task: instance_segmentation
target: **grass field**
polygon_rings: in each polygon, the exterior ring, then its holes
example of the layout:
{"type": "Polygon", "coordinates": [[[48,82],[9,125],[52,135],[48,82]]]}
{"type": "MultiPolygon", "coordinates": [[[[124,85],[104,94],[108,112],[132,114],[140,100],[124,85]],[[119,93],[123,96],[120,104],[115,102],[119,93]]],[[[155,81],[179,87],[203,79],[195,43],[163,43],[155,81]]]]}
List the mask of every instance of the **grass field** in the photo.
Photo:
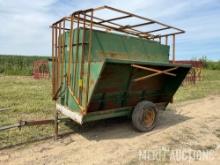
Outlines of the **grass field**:
{"type": "MultiPolygon", "coordinates": [[[[31,78],[33,77],[27,76],[28,77],[22,76],[2,76],[0,79],[0,107],[3,108],[8,107],[12,109],[0,112],[0,125],[12,124],[17,122],[22,119],[29,120],[33,120],[50,118],[53,116],[54,104],[51,100],[51,89],[50,84],[52,83],[48,80],[35,80],[31,78]]],[[[17,129],[10,130],[8,131],[0,132],[0,148],[8,145],[12,145],[35,139],[44,136],[50,136],[52,133],[52,127],[48,126],[44,126],[40,127],[28,127],[24,128],[20,131],[17,129]]]]}
{"type": "MultiPolygon", "coordinates": [[[[28,76],[0,76],[0,109],[9,107],[11,109],[3,111],[0,111],[0,126],[15,123],[22,119],[25,120],[32,120],[53,118],[54,111],[55,105],[51,99],[51,80],[35,80],[28,76]]],[[[204,97],[208,95],[220,95],[220,70],[204,70],[203,73],[204,77],[203,80],[195,85],[181,86],[177,92],[174,98],[174,102],[178,102],[204,97]]],[[[44,138],[45,137],[50,137],[53,133],[53,127],[48,125],[49,126],[28,127],[22,128],[21,131],[18,129],[13,129],[6,131],[0,132],[0,148],[17,144],[24,143],[44,138]]],[[[63,125],[59,125],[62,127],[62,131],[69,131],[70,129],[63,125]]]]}
{"type": "Polygon", "coordinates": [[[0,55],[0,74],[9,75],[21,75],[25,76],[32,75],[33,62],[37,60],[46,60],[49,58],[45,56],[27,56],[9,55],[0,55]]]}
{"type": "Polygon", "coordinates": [[[203,70],[203,80],[196,83],[198,84],[194,85],[190,85],[179,88],[179,89],[175,95],[174,100],[174,101],[178,102],[188,100],[200,98],[204,97],[211,94],[215,95],[216,94],[220,94],[220,70],[203,70]]]}

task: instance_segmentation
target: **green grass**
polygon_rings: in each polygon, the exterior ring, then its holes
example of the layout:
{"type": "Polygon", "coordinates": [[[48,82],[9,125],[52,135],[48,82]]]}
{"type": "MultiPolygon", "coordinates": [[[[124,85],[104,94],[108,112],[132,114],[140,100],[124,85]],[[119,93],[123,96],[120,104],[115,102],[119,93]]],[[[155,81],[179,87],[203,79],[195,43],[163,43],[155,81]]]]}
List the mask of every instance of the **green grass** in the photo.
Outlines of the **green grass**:
{"type": "MultiPolygon", "coordinates": [[[[51,99],[51,82],[48,80],[35,80],[31,77],[19,76],[0,76],[0,109],[10,107],[10,110],[0,111],[0,125],[4,125],[11,124],[15,123],[22,119],[29,120],[34,120],[52,118],[53,116],[55,106],[51,99]]],[[[52,127],[42,127],[37,128],[31,127],[27,127],[19,131],[18,129],[14,129],[9,131],[0,132],[0,147],[24,142],[43,135],[47,136],[52,134],[52,127]]]]}
{"type": "Polygon", "coordinates": [[[41,56],[43,57],[37,56],[26,56],[8,55],[0,55],[0,74],[9,75],[32,75],[33,62],[37,60],[47,60],[48,58],[49,57],[41,56]]]}
{"type": "Polygon", "coordinates": [[[174,100],[174,102],[178,102],[188,100],[196,99],[204,97],[208,95],[219,95],[220,93],[220,70],[202,70],[203,78],[203,80],[196,83],[196,85],[191,85],[181,86],[175,95],[174,100]]]}
{"type": "MultiPolygon", "coordinates": [[[[54,102],[51,99],[51,80],[35,80],[28,76],[0,76],[0,109],[10,107],[10,110],[0,111],[0,126],[10,124],[17,123],[20,119],[27,120],[49,119],[53,118],[55,106],[54,102]]],[[[204,70],[203,72],[204,76],[203,80],[195,85],[181,86],[175,95],[174,102],[178,102],[188,100],[204,97],[208,95],[220,94],[220,70],[204,70]]],[[[52,136],[53,132],[53,127],[49,125],[47,126],[25,127],[20,130],[18,129],[13,129],[6,131],[0,132],[0,148],[21,143],[25,143],[46,137],[52,136]]],[[[68,128],[61,124],[62,130],[63,132],[71,130],[68,128]]]]}

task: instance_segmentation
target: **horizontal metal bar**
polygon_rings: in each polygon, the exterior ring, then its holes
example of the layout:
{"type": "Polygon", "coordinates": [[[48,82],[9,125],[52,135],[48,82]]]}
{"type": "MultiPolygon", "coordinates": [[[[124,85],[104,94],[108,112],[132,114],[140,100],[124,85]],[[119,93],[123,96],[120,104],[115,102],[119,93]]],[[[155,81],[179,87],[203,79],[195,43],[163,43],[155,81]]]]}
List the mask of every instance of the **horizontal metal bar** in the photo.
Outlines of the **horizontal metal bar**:
{"type": "Polygon", "coordinates": [[[56,46],[56,48],[63,48],[68,46],[66,45],[64,46],[56,46]]]}
{"type": "MultiPolygon", "coordinates": [[[[102,27],[106,28],[121,32],[129,34],[140,37],[145,38],[147,37],[137,35],[138,33],[142,33],[141,32],[135,29],[130,28],[130,31],[121,29],[119,29],[120,25],[110,22],[109,23],[117,25],[119,27],[115,27],[103,24],[99,24],[98,22],[94,21],[93,20],[93,24],[98,27],[100,27],[104,28],[102,27]],[[135,30],[136,32],[136,33],[134,32],[135,30]]],[[[86,19],[85,21],[89,23],[91,23],[90,20],[86,19]]],[[[89,17],[91,16],[89,15],[85,15],[89,17]]],[[[83,18],[79,18],[82,20],[83,20],[83,18]]],[[[96,19],[95,16],[94,18],[96,19]]],[[[153,36],[152,34],[151,36],[153,36]]]]}
{"type": "Polygon", "coordinates": [[[137,78],[131,81],[136,82],[147,79],[148,78],[150,78],[161,74],[165,74],[165,72],[169,72],[170,71],[175,70],[179,67],[174,67],[176,68],[172,68],[165,70],[164,70],[160,72],[152,74],[138,78],[137,78]]]}
{"type": "Polygon", "coordinates": [[[9,110],[13,108],[9,107],[7,108],[2,108],[1,107],[0,112],[3,111],[9,110]]]}
{"type": "Polygon", "coordinates": [[[104,20],[97,23],[101,23],[100,24],[107,22],[113,21],[121,19],[132,17],[131,15],[125,15],[127,16],[118,17],[106,20],[104,20]]]}
{"type": "MultiPolygon", "coordinates": [[[[140,31],[127,26],[126,28],[128,28],[128,29],[127,30],[123,30],[123,28],[121,30],[120,27],[123,27],[122,25],[112,22],[108,22],[113,25],[118,26],[118,28],[116,27],[110,26],[110,25],[108,26],[103,24],[99,24],[99,22],[92,21],[96,25],[100,25],[100,27],[103,27],[108,28],[113,30],[118,31],[125,33],[126,33],[140,37],[145,38],[147,37],[139,35],[142,34],[147,34],[146,32],[142,32],[140,31]],[[129,30],[132,30],[129,32],[130,31],[126,31],[129,29],[129,30]]],[[[163,26],[164,26],[171,28],[172,28],[179,31],[179,32],[167,34],[166,35],[178,34],[185,33],[185,31],[173,27],[165,24],[159,24],[163,26]]],[[[158,22],[150,19],[143,19],[149,22],[145,23],[148,24],[157,23],[158,25],[158,22]]],[[[157,38],[161,36],[159,35],[156,36],[152,34],[148,34],[147,38],[151,37],[151,39],[153,38],[157,38]]],[[[104,20],[98,17],[96,17],[94,16],[93,18],[100,21],[104,21],[104,20]]],[[[87,17],[91,17],[90,15],[83,13],[82,14],[82,15],[86,15],[87,17]]],[[[133,16],[135,14],[130,13],[129,14],[133,16]]],[[[87,20],[85,21],[90,22],[90,20],[87,20]]],[[[81,17],[80,19],[82,19],[81,17]]],[[[164,34],[163,36],[165,36],[164,34]]]]}
{"type": "MultiPolygon", "coordinates": [[[[72,44],[72,46],[82,45],[85,44],[85,45],[89,43],[87,42],[84,43],[72,44]]],[[[56,48],[61,48],[69,46],[67,45],[63,46],[56,46],[56,48]]]]}
{"type": "Polygon", "coordinates": [[[150,31],[144,32],[145,33],[151,33],[160,31],[170,29],[170,27],[166,27],[164,28],[158,29],[150,31]]]}
{"type": "Polygon", "coordinates": [[[53,22],[52,26],[56,25],[61,22],[66,20],[68,17],[64,17],[62,18],[54,23],[53,22]]]}
{"type": "MultiPolygon", "coordinates": [[[[87,9],[85,10],[80,10],[75,12],[70,15],[75,18],[79,17],[80,19],[80,23],[83,23],[84,21],[88,24],[92,23],[97,27],[105,29],[110,29],[114,31],[118,31],[124,33],[143,38],[148,39],[158,38],[167,36],[180,34],[185,32],[184,30],[168,25],[152,19],[147,18],[128,12],[111,7],[107,6],[102,6],[100,7],[87,9]],[[94,20],[92,22],[88,19],[84,20],[85,19],[80,17],[83,15],[90,17],[92,16],[88,12],[99,10],[103,10],[101,9],[105,9],[117,12],[123,14],[125,14],[125,16],[120,16],[113,18],[104,20],[104,19],[97,17],[93,16],[94,20]],[[148,22],[132,25],[128,25],[124,26],[121,24],[113,22],[110,21],[113,21],[127,18],[132,17],[134,18],[143,20],[148,22]],[[151,29],[153,30],[147,32],[143,32],[140,30],[135,29],[135,27],[137,27],[152,24],[154,23],[163,26],[163,28],[159,29],[151,29]],[[160,35],[148,34],[151,33],[159,31],[167,29],[173,29],[177,31],[172,33],[160,35]],[[102,24],[108,21],[108,25],[102,24]],[[76,15],[79,14],[80,16],[76,15]]],[[[64,17],[57,21],[58,22],[53,23],[51,27],[57,29],[61,29],[69,31],[71,29],[64,27],[57,27],[58,24],[63,21],[70,21],[70,16],[66,17],[64,17]]]]}
{"type": "Polygon", "coordinates": [[[101,7],[97,7],[93,9],[95,11],[105,9],[105,6],[99,6],[101,7]]]}
{"type": "Polygon", "coordinates": [[[41,125],[49,124],[53,124],[54,122],[54,120],[53,119],[49,119],[47,120],[39,120],[33,121],[35,120],[31,121],[23,121],[26,123],[23,125],[28,126],[41,125]]]}
{"type": "Polygon", "coordinates": [[[49,119],[47,120],[40,120],[24,121],[22,120],[17,123],[10,125],[8,125],[0,127],[0,131],[6,130],[14,128],[20,128],[24,126],[29,126],[40,125],[53,124],[54,122],[54,120],[53,119],[49,119]]]}
{"type": "Polygon", "coordinates": [[[85,43],[77,43],[79,44],[75,43],[77,44],[72,44],[72,46],[82,45],[85,44],[85,45],[90,43],[86,42],[83,42],[85,43]]]}
{"type": "Polygon", "coordinates": [[[133,107],[131,106],[126,106],[128,107],[123,107],[112,109],[111,109],[100,111],[91,112],[87,113],[83,119],[83,122],[87,122],[92,121],[103,119],[115,117],[124,116],[129,116],[131,112],[133,107]]]}
{"type": "Polygon", "coordinates": [[[86,13],[90,12],[94,10],[95,9],[91,8],[89,9],[83,10],[79,10],[72,13],[71,15],[74,16],[80,14],[86,13]]]}
{"type": "MultiPolygon", "coordinates": [[[[118,27],[114,27],[107,25],[101,24],[98,22],[94,21],[92,22],[96,24],[97,25],[101,25],[99,26],[103,28],[103,26],[107,28],[112,29],[118,31],[120,30],[120,32],[128,33],[126,32],[128,31],[123,31],[119,29],[117,28],[122,27],[122,25],[112,22],[109,21],[108,24],[109,22],[112,26],[113,25],[118,27]]],[[[100,20],[98,21],[103,21],[105,20],[94,16],[93,15],[93,19],[100,20]]],[[[130,27],[131,30],[136,32],[141,33],[141,31],[131,28],[130,27]]],[[[81,15],[86,15],[86,16],[91,18],[91,16],[87,14],[83,14],[81,15]]],[[[86,20],[86,21],[90,23],[90,20],[86,20]]],[[[134,35],[136,34],[131,34],[134,35]]],[[[80,19],[82,19],[81,17],[80,19]]]]}
{"type": "Polygon", "coordinates": [[[111,10],[116,11],[120,13],[125,13],[123,14],[131,15],[138,18],[149,21],[154,22],[163,26],[172,28],[182,32],[186,32],[184,30],[171,26],[160,22],[152,19],[143,17],[129,12],[117,9],[109,6],[105,6],[105,8],[107,8],[111,10]]]}
{"type": "MultiPolygon", "coordinates": [[[[164,72],[160,70],[147,67],[145,67],[138,65],[132,64],[131,66],[136,68],[145,70],[159,73],[164,72]]],[[[165,72],[164,73],[164,74],[172,76],[176,76],[176,74],[165,72]]]]}
{"type": "Polygon", "coordinates": [[[0,127],[0,131],[6,130],[19,127],[20,125],[20,123],[16,123],[16,124],[9,125],[0,127]]]}
{"type": "Polygon", "coordinates": [[[54,26],[50,26],[50,28],[60,29],[65,30],[71,30],[68,28],[58,27],[54,26]]]}
{"type": "Polygon", "coordinates": [[[185,33],[183,32],[177,32],[175,33],[171,33],[162,35],[158,35],[154,37],[151,38],[157,38],[169,36],[181,34],[185,33]]]}
{"type": "Polygon", "coordinates": [[[132,28],[142,26],[152,24],[156,22],[145,22],[147,23],[143,23],[134,25],[130,25],[122,26],[120,29],[132,28]]]}

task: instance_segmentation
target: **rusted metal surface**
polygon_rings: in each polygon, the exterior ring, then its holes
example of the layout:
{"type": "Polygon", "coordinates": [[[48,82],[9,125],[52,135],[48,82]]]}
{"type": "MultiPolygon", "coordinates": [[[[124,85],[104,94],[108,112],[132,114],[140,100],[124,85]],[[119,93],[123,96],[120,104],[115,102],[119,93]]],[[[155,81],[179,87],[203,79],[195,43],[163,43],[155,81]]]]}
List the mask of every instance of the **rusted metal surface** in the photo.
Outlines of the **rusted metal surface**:
{"type": "Polygon", "coordinates": [[[10,125],[8,125],[0,127],[0,131],[6,130],[14,128],[20,128],[25,126],[29,126],[40,125],[53,124],[54,122],[54,120],[50,120],[50,119],[48,120],[39,120],[25,121],[21,120],[17,123],[10,125]]]}
{"type": "Polygon", "coordinates": [[[172,42],[173,40],[172,44],[173,42],[172,47],[172,62],[175,63],[175,57],[176,59],[175,54],[175,35],[176,34],[172,35],[172,42]]]}
{"type": "Polygon", "coordinates": [[[92,42],[92,35],[93,21],[93,10],[91,10],[91,21],[89,35],[89,47],[88,58],[87,62],[88,60],[88,64],[87,79],[86,94],[86,103],[88,103],[89,87],[90,73],[91,56],[92,42]]]}
{"type": "Polygon", "coordinates": [[[80,87],[79,92],[79,99],[80,99],[79,101],[82,106],[82,101],[83,93],[82,95],[84,85],[83,80],[84,73],[85,57],[85,45],[86,47],[85,43],[86,44],[85,42],[86,38],[86,33],[85,35],[86,31],[85,27],[86,29],[86,25],[85,18],[86,20],[86,16],[84,13],[83,23],[82,28],[83,26],[82,42],[82,53],[81,60],[81,64],[80,69],[81,67],[80,76],[80,80],[82,81],[80,86],[79,89],[80,87]]]}
{"type": "Polygon", "coordinates": [[[55,118],[52,122],[54,123],[54,139],[57,140],[58,136],[58,111],[56,111],[55,114],[55,118]]]}
{"type": "MultiPolygon", "coordinates": [[[[163,67],[164,63],[169,63],[169,52],[168,39],[172,48],[171,52],[173,57],[171,61],[175,62],[175,35],[184,33],[185,31],[175,27],[147,18],[132,13],[106,6],[101,7],[82,10],[74,12],[69,16],[60,19],[51,26],[52,30],[53,78],[53,98],[62,105],[66,106],[80,114],[86,115],[92,112],[124,107],[136,105],[141,100],[146,99],[156,103],[162,101],[168,103],[171,96],[176,90],[188,68],[171,65],[163,67]],[[165,81],[170,81],[166,84],[174,83],[174,88],[164,85],[165,81]],[[99,11],[107,12],[106,18],[98,14],[99,11]],[[123,59],[123,61],[116,61],[116,68],[114,61],[107,61],[108,58],[118,60],[123,59]],[[152,64],[141,64],[142,60],[144,62],[155,62],[152,64]],[[155,66],[154,63],[162,62],[161,65],[155,66]],[[132,17],[136,21],[129,21],[132,17]],[[150,25],[157,25],[151,29],[150,25]],[[111,42],[117,42],[117,45],[111,42]],[[113,18],[108,16],[114,15],[113,18]],[[127,34],[125,35],[119,35],[117,34],[127,34]],[[126,65],[122,65],[125,61],[126,65]],[[110,36],[107,32],[111,33],[110,36]]],[[[126,113],[124,111],[121,115],[126,113]]]]}
{"type": "Polygon", "coordinates": [[[202,72],[202,68],[203,70],[204,65],[202,61],[186,60],[179,60],[174,62],[177,64],[188,64],[192,65],[192,68],[191,69],[186,76],[183,82],[183,86],[184,85],[196,84],[199,81],[201,81],[203,77],[202,72]]]}
{"type": "MultiPolygon", "coordinates": [[[[158,38],[160,43],[162,42],[162,38],[164,37],[166,41],[165,43],[167,46],[167,42],[169,35],[175,37],[175,34],[180,34],[185,32],[184,30],[162,23],[149,18],[142,17],[132,13],[107,6],[103,6],[101,7],[88,9],[84,10],[80,10],[73,13],[70,16],[64,17],[52,24],[52,43],[53,65],[53,75],[59,75],[64,72],[59,69],[64,67],[59,65],[63,60],[63,56],[61,53],[61,48],[58,43],[58,37],[68,31],[70,32],[70,36],[73,36],[73,30],[75,27],[79,29],[79,27],[85,29],[86,27],[90,29],[90,34],[93,28],[100,28],[124,33],[129,34],[134,36],[151,40],[158,38]],[[101,10],[109,12],[115,12],[119,15],[112,18],[105,19],[100,16],[94,13],[101,10]],[[121,20],[125,20],[131,18],[135,18],[137,22],[143,22],[141,23],[123,25],[117,21],[121,20]],[[145,29],[141,30],[141,31],[135,28],[142,26],[145,27],[152,24],[158,25],[161,27],[155,29],[143,31],[145,29]],[[166,30],[170,30],[171,29],[174,31],[171,33],[167,33],[166,30]],[[65,24],[65,21],[70,21],[70,25],[65,24]],[[74,21],[78,25],[74,26],[74,21]],[[162,34],[158,34],[159,31],[162,34]]],[[[77,85],[76,77],[76,73],[78,61],[78,54],[79,40],[77,39],[76,43],[71,39],[75,37],[69,37],[69,59],[67,79],[67,84],[70,85],[70,79],[74,74],[74,79],[73,81],[74,85],[73,92],[74,90],[74,95],[78,95],[79,92],[79,97],[78,97],[80,104],[82,104],[81,97],[82,97],[83,87],[76,91],[76,83],[77,85]],[[72,48],[74,44],[76,44],[77,48],[76,56],[72,59],[73,48],[72,48]],[[75,63],[73,75],[70,75],[72,61],[75,63]]],[[[84,67],[84,55],[82,56],[81,63],[80,84],[86,84],[86,99],[88,103],[89,82],[90,66],[90,53],[88,53],[88,60],[87,82],[85,83],[81,82],[83,81],[84,67]]],[[[63,74],[60,81],[59,76],[55,76],[52,78],[53,84],[53,94],[57,93],[58,90],[62,82],[63,74]]],[[[175,60],[175,43],[173,43],[173,60],[175,60]]],[[[89,48],[92,44],[91,34],[89,40],[89,48]]],[[[84,43],[83,41],[82,53],[83,55],[85,51],[84,43]]],[[[172,42],[175,42],[174,38],[172,42]]],[[[66,45],[60,44],[62,46],[66,45]]]]}
{"type": "Polygon", "coordinates": [[[55,64],[55,56],[54,45],[55,47],[54,42],[55,30],[56,29],[52,28],[52,46],[51,44],[52,50],[52,75],[51,73],[52,79],[52,94],[54,97],[55,91],[55,82],[56,84],[55,77],[55,66],[54,68],[55,64]]]}
{"type": "Polygon", "coordinates": [[[191,67],[202,68],[204,67],[204,65],[203,61],[188,60],[187,60],[178,60],[174,62],[177,64],[189,64],[193,66],[191,67]]]}
{"type": "Polygon", "coordinates": [[[33,73],[33,77],[34,79],[38,79],[47,78],[45,79],[49,78],[49,70],[48,61],[46,60],[36,60],[38,61],[34,61],[33,64],[33,71],[32,75],[33,73]]]}
{"type": "Polygon", "coordinates": [[[64,71],[65,67],[64,69],[65,57],[65,31],[66,30],[62,29],[62,27],[65,27],[65,20],[62,22],[61,23],[62,26],[61,27],[63,36],[62,35],[61,44],[61,84],[63,84],[64,78],[64,71]]]}
{"type": "MultiPolygon", "coordinates": [[[[155,103],[159,101],[169,102],[171,96],[175,87],[172,89],[167,88],[167,91],[165,90],[166,86],[171,86],[170,82],[166,82],[170,79],[174,82],[171,83],[175,84],[177,83],[182,84],[180,79],[183,75],[181,74],[186,74],[187,70],[183,70],[185,72],[181,73],[183,68],[179,68],[179,66],[171,66],[173,67],[168,66],[164,67],[160,66],[142,65],[141,66],[145,68],[151,68],[152,70],[148,70],[141,69],[133,67],[130,68],[131,64],[124,65],[107,63],[105,68],[101,74],[97,87],[93,93],[93,96],[89,106],[88,112],[101,111],[110,109],[115,108],[119,108],[125,106],[133,106],[142,100],[149,100],[155,103]],[[154,77],[154,76],[149,79],[144,79],[140,81],[135,82],[131,80],[141,77],[143,75],[151,75],[153,69],[158,75],[154,77]],[[177,76],[171,76],[163,73],[158,74],[159,70],[160,72],[164,71],[166,72],[171,71],[173,72],[171,73],[177,76]],[[120,74],[117,73],[120,69],[120,74]]],[[[140,66],[136,64],[131,65],[134,66],[140,66]]]]}
{"type": "Polygon", "coordinates": [[[144,122],[145,122],[147,126],[151,126],[153,123],[155,119],[156,115],[154,111],[150,110],[149,112],[148,110],[145,116],[144,115],[145,119],[144,117],[144,122]]]}
{"type": "Polygon", "coordinates": [[[150,71],[154,72],[161,73],[172,76],[176,76],[176,74],[170,73],[166,71],[166,70],[162,72],[161,70],[151,68],[147,67],[145,67],[138,65],[133,64],[130,66],[137,68],[150,71]]]}
{"type": "MultiPolygon", "coordinates": [[[[135,82],[141,81],[146,79],[149,78],[162,74],[164,74],[172,76],[176,76],[176,74],[169,73],[169,72],[177,69],[179,67],[173,67],[175,68],[171,68],[164,70],[157,70],[157,72],[154,68],[155,71],[153,71],[157,73],[150,74],[146,76],[140,77],[133,80],[135,82]]],[[[149,67],[148,69],[150,69],[149,67]]],[[[146,70],[146,67],[145,68],[146,70]]]]}
{"type": "Polygon", "coordinates": [[[68,68],[68,72],[67,77],[68,75],[67,82],[68,87],[70,85],[70,81],[71,77],[70,73],[72,61],[73,56],[72,58],[72,53],[73,49],[72,51],[73,40],[74,36],[73,35],[74,22],[74,18],[75,17],[71,16],[70,29],[70,35],[69,39],[70,37],[69,42],[69,53],[68,68]]]}
{"type": "MultiPolygon", "coordinates": [[[[77,77],[77,70],[79,62],[78,58],[79,60],[79,29],[80,31],[79,26],[79,19],[80,13],[76,14],[78,15],[77,20],[77,28],[76,26],[77,30],[76,43],[72,42],[75,44],[76,44],[76,51],[75,55],[74,60],[73,59],[75,65],[74,66],[74,72],[73,70],[74,76],[74,80],[78,79],[77,78],[76,75],[77,77]]],[[[77,93],[76,90],[76,81],[74,81],[74,84],[73,89],[75,93],[77,93]]]]}

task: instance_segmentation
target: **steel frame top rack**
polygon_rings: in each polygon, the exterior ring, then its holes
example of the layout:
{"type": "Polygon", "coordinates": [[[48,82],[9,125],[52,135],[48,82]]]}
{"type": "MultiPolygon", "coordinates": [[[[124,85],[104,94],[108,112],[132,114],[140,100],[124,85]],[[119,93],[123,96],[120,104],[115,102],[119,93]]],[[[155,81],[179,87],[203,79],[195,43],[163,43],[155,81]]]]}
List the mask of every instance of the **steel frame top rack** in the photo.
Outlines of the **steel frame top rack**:
{"type": "Polygon", "coordinates": [[[175,63],[175,36],[179,34],[185,33],[185,31],[179,28],[148,18],[141,16],[125,11],[108,6],[103,6],[99,7],[83,10],[75,11],[69,16],[64,17],[52,24],[52,28],[57,30],[59,29],[64,31],[68,31],[76,27],[72,26],[71,28],[71,21],[81,25],[85,24],[89,28],[93,27],[93,29],[97,28],[100,30],[122,33],[133,36],[145,39],[151,40],[155,40],[166,45],[168,45],[168,38],[171,37],[171,42],[169,45],[172,46],[172,62],[175,63]],[[64,23],[67,21],[68,23],[64,23]]]}
{"type": "MultiPolygon", "coordinates": [[[[125,33],[138,37],[149,39],[153,39],[158,38],[185,33],[185,31],[183,30],[170,25],[165,24],[155,20],[137,15],[126,11],[121,10],[108,6],[103,6],[84,10],[80,10],[73,13],[68,17],[64,17],[58,21],[54,23],[53,23],[52,27],[56,26],[59,23],[65,20],[69,21],[71,20],[71,16],[73,16],[77,18],[79,14],[82,15],[86,16],[87,18],[91,18],[91,15],[87,14],[93,11],[93,17],[92,22],[94,27],[96,27],[109,30],[110,31],[114,31],[118,32],[125,33]],[[132,20],[133,24],[123,24],[118,21],[122,21],[126,22],[126,18],[128,22],[129,21],[128,19],[132,20]],[[107,19],[103,18],[103,16],[108,17],[108,16],[112,16],[111,18],[107,19]],[[146,30],[148,26],[152,26],[150,30],[146,30]],[[140,30],[139,26],[140,27],[145,27],[140,30]],[[96,12],[100,12],[96,14],[96,12]],[[134,23],[137,22],[139,23],[134,23]]],[[[86,19],[86,23],[91,23],[91,19],[86,19]]],[[[80,16],[80,21],[83,21],[83,17],[80,16]]],[[[65,27],[66,31],[71,29],[65,27]]]]}

